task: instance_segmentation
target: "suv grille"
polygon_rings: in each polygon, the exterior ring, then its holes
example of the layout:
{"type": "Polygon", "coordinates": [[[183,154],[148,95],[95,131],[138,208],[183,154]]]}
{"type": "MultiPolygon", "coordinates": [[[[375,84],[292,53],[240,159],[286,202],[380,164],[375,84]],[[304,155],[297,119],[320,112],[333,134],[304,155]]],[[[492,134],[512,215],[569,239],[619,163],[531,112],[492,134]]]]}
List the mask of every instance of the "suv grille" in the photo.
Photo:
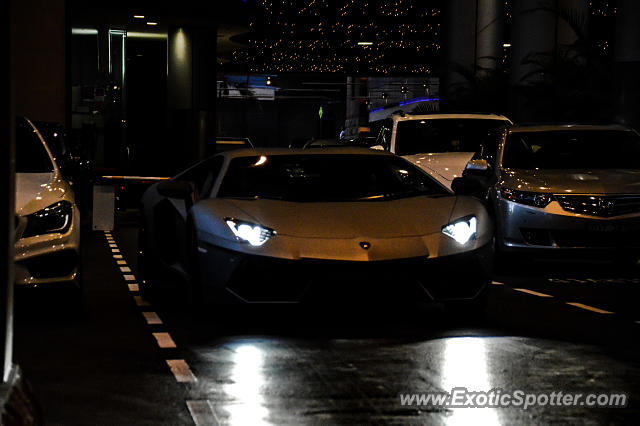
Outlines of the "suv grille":
{"type": "Polygon", "coordinates": [[[640,195],[597,196],[579,195],[554,195],[554,197],[559,203],[563,209],[570,212],[602,217],[611,217],[640,212],[640,195]]]}

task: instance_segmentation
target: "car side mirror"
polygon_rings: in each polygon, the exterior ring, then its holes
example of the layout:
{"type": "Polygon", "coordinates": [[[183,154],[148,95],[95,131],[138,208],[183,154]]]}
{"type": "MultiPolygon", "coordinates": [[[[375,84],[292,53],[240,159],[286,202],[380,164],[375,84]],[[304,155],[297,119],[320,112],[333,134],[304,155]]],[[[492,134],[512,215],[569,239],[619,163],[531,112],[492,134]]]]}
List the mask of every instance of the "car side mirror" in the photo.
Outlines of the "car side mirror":
{"type": "Polygon", "coordinates": [[[488,163],[485,159],[473,159],[468,162],[465,167],[464,171],[463,176],[469,175],[474,176],[488,176],[491,172],[491,168],[488,163]]]}
{"type": "Polygon", "coordinates": [[[187,200],[192,198],[193,191],[193,187],[189,182],[183,181],[166,180],[159,183],[157,189],[159,194],[165,197],[178,199],[187,200]]]}
{"type": "Polygon", "coordinates": [[[482,183],[478,180],[473,178],[467,177],[458,177],[453,179],[451,186],[451,188],[456,195],[475,195],[479,193],[484,190],[482,183]]]}

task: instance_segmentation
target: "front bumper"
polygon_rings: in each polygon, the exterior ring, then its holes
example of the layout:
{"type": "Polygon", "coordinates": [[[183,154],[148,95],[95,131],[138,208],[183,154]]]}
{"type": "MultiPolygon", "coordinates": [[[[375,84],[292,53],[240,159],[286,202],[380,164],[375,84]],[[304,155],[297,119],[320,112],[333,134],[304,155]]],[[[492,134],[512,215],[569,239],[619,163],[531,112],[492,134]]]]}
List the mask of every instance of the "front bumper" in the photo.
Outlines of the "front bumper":
{"type": "Polygon", "coordinates": [[[503,252],[533,252],[542,256],[564,254],[570,256],[582,256],[624,253],[640,253],[640,213],[608,218],[589,216],[566,211],[554,200],[546,208],[538,208],[520,204],[500,198],[497,201],[498,222],[498,244],[503,252]]]}
{"type": "Polygon", "coordinates": [[[441,301],[473,299],[490,280],[493,249],[490,243],[478,249],[460,254],[428,259],[424,257],[382,261],[342,261],[307,259],[286,259],[247,254],[222,248],[205,243],[200,243],[205,245],[207,253],[200,253],[200,276],[203,295],[206,303],[233,302],[260,303],[290,303],[327,300],[335,302],[346,301],[364,302],[369,301],[441,301]]]}
{"type": "Polygon", "coordinates": [[[79,212],[74,204],[72,223],[69,229],[65,234],[53,233],[18,239],[15,244],[15,284],[25,286],[35,286],[43,284],[50,284],[73,281],[77,278],[80,259],[79,253],[80,239],[79,212]]]}

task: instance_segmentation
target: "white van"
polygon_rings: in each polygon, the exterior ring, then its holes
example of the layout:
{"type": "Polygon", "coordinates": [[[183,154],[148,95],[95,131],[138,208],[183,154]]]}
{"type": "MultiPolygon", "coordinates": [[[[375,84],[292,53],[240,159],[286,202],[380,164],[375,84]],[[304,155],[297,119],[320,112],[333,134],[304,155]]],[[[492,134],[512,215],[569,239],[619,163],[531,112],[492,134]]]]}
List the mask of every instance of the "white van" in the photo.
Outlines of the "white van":
{"type": "Polygon", "coordinates": [[[468,162],[474,158],[492,159],[497,149],[497,130],[512,123],[507,117],[495,114],[465,113],[448,114],[436,113],[413,115],[400,112],[394,114],[383,123],[378,133],[378,149],[383,148],[403,157],[420,167],[450,190],[453,178],[460,177],[468,162]]]}

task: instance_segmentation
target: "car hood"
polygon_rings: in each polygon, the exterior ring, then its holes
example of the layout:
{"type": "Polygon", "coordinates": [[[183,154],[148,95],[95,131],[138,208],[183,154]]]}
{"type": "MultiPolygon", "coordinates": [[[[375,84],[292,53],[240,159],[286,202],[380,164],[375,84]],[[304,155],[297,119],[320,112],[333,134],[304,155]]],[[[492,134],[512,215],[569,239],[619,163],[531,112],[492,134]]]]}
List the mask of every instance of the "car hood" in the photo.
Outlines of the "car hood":
{"type": "Polygon", "coordinates": [[[501,185],[513,189],[525,191],[555,193],[592,194],[640,194],[640,170],[611,169],[603,170],[512,170],[506,169],[501,175],[501,185]]]}
{"type": "Polygon", "coordinates": [[[388,238],[425,235],[442,231],[441,227],[449,220],[456,198],[451,196],[421,196],[395,200],[366,202],[345,202],[301,203],[262,199],[250,200],[216,199],[206,200],[198,204],[198,210],[205,209],[222,218],[229,217],[253,222],[273,229],[279,234],[307,238],[324,238],[343,239],[360,237],[379,238],[388,238]]]}
{"type": "Polygon", "coordinates": [[[24,215],[32,213],[50,205],[60,200],[68,189],[64,183],[58,177],[54,171],[49,173],[16,173],[16,188],[15,211],[17,215],[24,215]]]}
{"type": "Polygon", "coordinates": [[[447,152],[445,153],[439,153],[419,154],[404,156],[402,157],[406,159],[424,170],[448,188],[450,188],[452,180],[457,177],[460,177],[467,164],[474,156],[474,152],[447,152]]]}

